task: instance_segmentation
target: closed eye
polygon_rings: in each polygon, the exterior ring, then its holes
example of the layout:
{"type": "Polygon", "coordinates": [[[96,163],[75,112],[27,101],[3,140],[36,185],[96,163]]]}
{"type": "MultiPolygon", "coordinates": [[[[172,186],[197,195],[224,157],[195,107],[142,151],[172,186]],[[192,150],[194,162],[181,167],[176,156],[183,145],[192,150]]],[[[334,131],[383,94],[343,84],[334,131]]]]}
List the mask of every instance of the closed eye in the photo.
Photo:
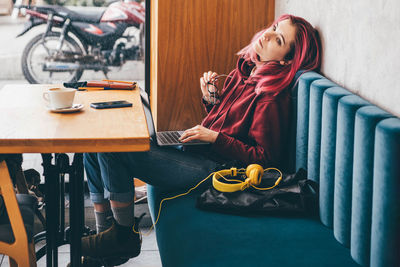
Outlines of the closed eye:
{"type": "MultiPolygon", "coordinates": [[[[282,34],[278,32],[279,35],[276,40],[279,46],[282,46],[280,45],[285,44],[285,39],[282,34]]],[[[277,31],[276,30],[278,26],[278,22],[277,24],[273,25],[273,31],[277,31]]]]}

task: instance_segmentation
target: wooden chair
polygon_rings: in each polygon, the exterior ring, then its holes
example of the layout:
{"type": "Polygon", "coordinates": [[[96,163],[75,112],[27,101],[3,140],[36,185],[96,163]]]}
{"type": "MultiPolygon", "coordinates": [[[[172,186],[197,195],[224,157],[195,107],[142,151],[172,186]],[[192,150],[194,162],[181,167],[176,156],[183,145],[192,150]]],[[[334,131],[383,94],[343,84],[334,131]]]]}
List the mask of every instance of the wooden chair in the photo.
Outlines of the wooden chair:
{"type": "MultiPolygon", "coordinates": [[[[21,212],[10,176],[9,170],[5,161],[0,161],[0,189],[8,215],[9,221],[12,231],[3,231],[2,233],[9,232],[10,236],[10,239],[3,235],[0,241],[0,254],[4,254],[9,256],[10,266],[27,266],[31,267],[36,266],[36,258],[32,232],[29,239],[21,212]],[[11,243],[7,243],[10,241],[11,239],[11,243]]],[[[32,224],[31,233],[33,230],[33,217],[34,213],[32,209],[29,220],[32,224]]],[[[22,196],[26,198],[34,197],[29,195],[22,196]]],[[[3,227],[10,227],[7,225],[0,225],[3,227]]]]}

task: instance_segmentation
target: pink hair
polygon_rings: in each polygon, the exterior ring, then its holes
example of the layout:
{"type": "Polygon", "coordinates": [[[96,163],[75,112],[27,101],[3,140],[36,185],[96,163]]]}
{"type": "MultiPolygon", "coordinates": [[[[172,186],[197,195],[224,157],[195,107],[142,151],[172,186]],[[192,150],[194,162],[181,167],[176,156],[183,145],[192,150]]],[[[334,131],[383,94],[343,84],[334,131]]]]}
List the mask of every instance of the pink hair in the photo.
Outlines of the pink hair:
{"type": "Polygon", "coordinates": [[[266,29],[263,30],[255,34],[250,44],[237,53],[238,55],[243,57],[246,62],[250,65],[256,65],[258,66],[252,78],[257,82],[256,89],[255,89],[257,93],[266,92],[278,93],[289,86],[294,78],[297,71],[302,70],[308,71],[315,70],[319,70],[321,59],[321,46],[318,32],[307,21],[300,17],[284,14],[277,19],[273,24],[286,19],[289,19],[296,28],[296,34],[294,43],[291,44],[292,48],[290,52],[285,56],[285,60],[291,60],[291,64],[283,65],[276,61],[261,62],[253,48],[254,41],[255,43],[266,29]]]}

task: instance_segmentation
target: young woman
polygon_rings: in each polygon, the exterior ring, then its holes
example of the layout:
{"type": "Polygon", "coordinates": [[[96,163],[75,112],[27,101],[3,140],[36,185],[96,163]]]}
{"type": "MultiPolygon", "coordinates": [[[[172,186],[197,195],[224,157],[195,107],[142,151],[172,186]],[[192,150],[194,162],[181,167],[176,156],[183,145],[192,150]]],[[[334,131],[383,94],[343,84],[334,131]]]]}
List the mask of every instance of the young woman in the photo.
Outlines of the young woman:
{"type": "Polygon", "coordinates": [[[198,140],[209,142],[210,144],[192,149],[162,148],[152,144],[150,152],[114,153],[91,153],[83,155],[91,198],[94,204],[98,235],[82,238],[82,252],[85,266],[96,266],[96,260],[100,259],[119,264],[140,253],[141,238],[131,230],[134,223],[134,192],[133,177],[140,178],[147,183],[169,189],[189,188],[227,162],[235,161],[235,164],[245,166],[252,163],[258,163],[265,167],[280,166],[288,132],[290,107],[289,102],[291,84],[298,70],[317,70],[320,65],[320,44],[316,30],[302,18],[289,15],[282,15],[272,25],[256,34],[249,45],[240,51],[237,66],[228,76],[219,97],[214,93],[213,82],[218,75],[213,71],[206,72],[200,79],[200,87],[203,94],[203,102],[208,114],[201,124],[185,131],[181,138],[182,143],[198,140]]]}

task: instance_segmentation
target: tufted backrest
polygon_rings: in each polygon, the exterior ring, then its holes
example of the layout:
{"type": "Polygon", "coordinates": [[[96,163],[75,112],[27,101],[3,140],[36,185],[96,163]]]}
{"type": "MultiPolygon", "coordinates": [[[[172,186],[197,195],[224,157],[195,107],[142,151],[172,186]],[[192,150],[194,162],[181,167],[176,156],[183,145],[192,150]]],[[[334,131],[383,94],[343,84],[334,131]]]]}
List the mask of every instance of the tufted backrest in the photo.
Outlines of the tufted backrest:
{"type": "Polygon", "coordinates": [[[333,230],[334,237],[345,246],[350,247],[351,254],[354,260],[362,266],[381,267],[400,266],[400,130],[400,119],[395,117],[313,71],[300,76],[297,88],[296,168],[307,168],[309,178],[320,183],[320,218],[322,223],[333,230]]]}

